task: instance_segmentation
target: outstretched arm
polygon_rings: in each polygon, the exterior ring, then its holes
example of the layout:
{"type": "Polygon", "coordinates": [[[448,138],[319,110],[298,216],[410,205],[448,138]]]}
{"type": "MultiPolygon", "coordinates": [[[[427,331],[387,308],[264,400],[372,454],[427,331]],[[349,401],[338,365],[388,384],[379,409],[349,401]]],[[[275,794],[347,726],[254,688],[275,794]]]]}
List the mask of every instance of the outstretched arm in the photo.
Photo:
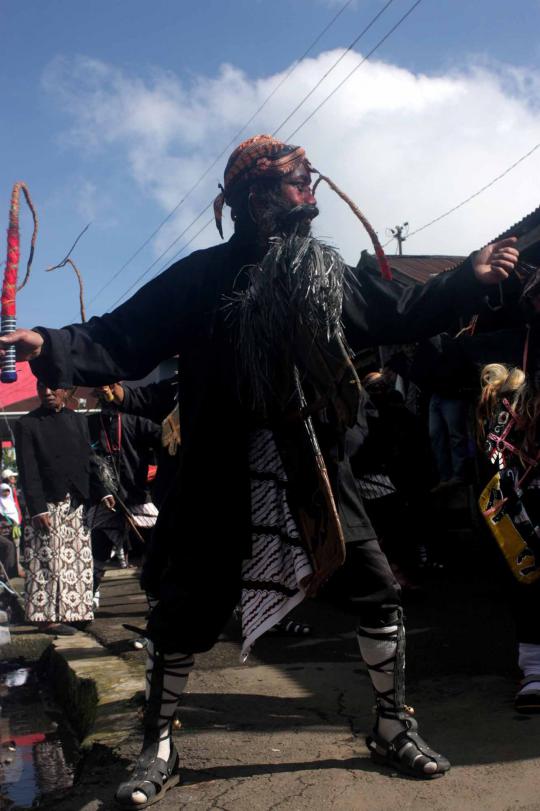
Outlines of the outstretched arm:
{"type": "MultiPolygon", "coordinates": [[[[192,256],[177,263],[137,292],[131,299],[112,312],[90,320],[85,324],[71,325],[59,330],[38,327],[33,330],[19,330],[0,339],[0,347],[15,343],[18,359],[30,361],[35,375],[53,388],[64,388],[74,385],[98,385],[123,379],[134,379],[142,377],[154,368],[159,361],[175,354],[190,308],[190,297],[197,288],[197,279],[193,278],[192,256]]],[[[0,359],[4,351],[0,348],[0,359]]]]}
{"type": "Polygon", "coordinates": [[[427,338],[446,330],[460,316],[470,317],[478,309],[486,290],[486,285],[493,285],[505,280],[517,263],[519,253],[513,246],[514,237],[490,245],[475,253],[457,269],[440,274],[424,285],[415,285],[404,290],[397,284],[388,282],[361,270],[356,270],[351,274],[349,293],[345,295],[343,318],[347,338],[353,349],[380,344],[407,343],[427,338]]]}
{"type": "Polygon", "coordinates": [[[138,416],[144,417],[159,424],[175,407],[178,390],[178,377],[174,376],[165,380],[140,387],[122,384],[116,384],[112,389],[114,400],[122,411],[138,416]]]}

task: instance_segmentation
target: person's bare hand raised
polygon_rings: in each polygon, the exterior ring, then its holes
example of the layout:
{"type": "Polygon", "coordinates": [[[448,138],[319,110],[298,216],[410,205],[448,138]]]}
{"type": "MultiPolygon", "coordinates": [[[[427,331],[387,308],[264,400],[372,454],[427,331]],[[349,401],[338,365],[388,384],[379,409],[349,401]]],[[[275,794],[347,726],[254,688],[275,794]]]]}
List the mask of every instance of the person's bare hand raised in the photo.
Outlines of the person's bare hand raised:
{"type": "Polygon", "coordinates": [[[16,357],[18,361],[30,361],[35,359],[40,355],[44,340],[39,333],[32,330],[24,329],[17,329],[12,333],[0,337],[0,361],[4,358],[7,347],[14,344],[16,348],[16,357]]]}
{"type": "Polygon", "coordinates": [[[514,247],[514,243],[517,241],[516,237],[509,237],[486,246],[472,255],[471,260],[476,278],[482,283],[487,284],[496,284],[504,281],[515,267],[519,258],[519,251],[514,247]]]}

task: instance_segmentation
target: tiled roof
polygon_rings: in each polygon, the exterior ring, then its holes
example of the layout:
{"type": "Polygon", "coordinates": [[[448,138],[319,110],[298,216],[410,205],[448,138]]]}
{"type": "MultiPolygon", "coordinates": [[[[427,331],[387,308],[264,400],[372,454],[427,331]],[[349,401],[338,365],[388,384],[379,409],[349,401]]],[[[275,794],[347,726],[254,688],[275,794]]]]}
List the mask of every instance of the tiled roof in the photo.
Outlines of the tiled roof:
{"type": "MultiPolygon", "coordinates": [[[[441,255],[429,256],[387,255],[394,279],[399,283],[406,284],[410,281],[417,283],[424,284],[431,278],[462,263],[467,257],[441,255]]],[[[493,242],[511,236],[515,236],[519,238],[527,237],[519,247],[524,261],[536,265],[540,264],[540,206],[529,214],[497,236],[489,241],[493,242]]],[[[375,258],[363,250],[358,266],[369,272],[375,272],[377,267],[375,258]]]]}
{"type": "Polygon", "coordinates": [[[0,384],[0,409],[4,409],[8,408],[13,410],[16,404],[35,398],[36,404],[38,403],[36,391],[36,387],[37,381],[32,372],[28,363],[16,363],[17,377],[17,381],[10,384],[0,384]]]}
{"type": "Polygon", "coordinates": [[[496,238],[497,240],[505,238],[509,236],[515,236],[519,237],[537,227],[540,226],[540,205],[539,207],[506,230],[496,238]]]}
{"type": "MultiPolygon", "coordinates": [[[[430,278],[455,266],[463,261],[464,257],[443,255],[433,256],[426,255],[420,256],[411,256],[387,255],[394,280],[398,283],[407,284],[412,281],[416,283],[425,284],[430,278]]],[[[379,273],[378,266],[374,257],[363,250],[358,267],[368,272],[379,273]]]]}
{"type": "Polygon", "coordinates": [[[405,256],[387,256],[394,276],[398,280],[401,275],[416,282],[424,284],[432,277],[453,267],[462,262],[464,257],[443,255],[437,256],[405,256]]]}

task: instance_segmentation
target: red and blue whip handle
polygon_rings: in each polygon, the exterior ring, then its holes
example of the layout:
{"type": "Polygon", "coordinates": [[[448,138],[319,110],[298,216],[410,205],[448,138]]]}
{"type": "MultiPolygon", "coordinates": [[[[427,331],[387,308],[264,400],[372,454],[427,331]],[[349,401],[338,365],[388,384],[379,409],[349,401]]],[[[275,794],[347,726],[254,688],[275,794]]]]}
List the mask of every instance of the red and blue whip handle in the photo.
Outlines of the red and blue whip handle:
{"type": "MultiPolygon", "coordinates": [[[[7,335],[14,332],[16,328],[16,294],[28,281],[30,274],[38,228],[38,218],[26,184],[18,181],[13,187],[10,206],[8,230],[7,235],[7,259],[2,288],[1,301],[0,334],[7,335]],[[20,255],[19,211],[20,207],[20,194],[22,190],[32,214],[34,223],[30,252],[25,277],[21,285],[17,286],[20,255]]],[[[6,351],[1,367],[0,381],[4,383],[11,383],[17,381],[16,360],[16,350],[14,346],[10,346],[6,351]]]]}

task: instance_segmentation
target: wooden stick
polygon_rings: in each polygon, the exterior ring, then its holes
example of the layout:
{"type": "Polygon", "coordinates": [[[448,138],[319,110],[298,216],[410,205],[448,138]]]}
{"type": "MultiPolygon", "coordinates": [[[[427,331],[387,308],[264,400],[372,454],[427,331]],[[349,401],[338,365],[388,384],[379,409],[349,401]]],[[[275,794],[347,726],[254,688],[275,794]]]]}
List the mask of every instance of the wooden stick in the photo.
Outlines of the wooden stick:
{"type": "Polygon", "coordinates": [[[74,261],[72,260],[70,255],[73,250],[81,238],[88,229],[90,225],[89,222],[77,237],[64,259],[57,264],[46,268],[46,273],[65,266],[69,264],[75,272],[79,286],[79,296],[81,320],[84,324],[86,321],[86,312],[84,300],[84,285],[82,276],[74,261]]]}

